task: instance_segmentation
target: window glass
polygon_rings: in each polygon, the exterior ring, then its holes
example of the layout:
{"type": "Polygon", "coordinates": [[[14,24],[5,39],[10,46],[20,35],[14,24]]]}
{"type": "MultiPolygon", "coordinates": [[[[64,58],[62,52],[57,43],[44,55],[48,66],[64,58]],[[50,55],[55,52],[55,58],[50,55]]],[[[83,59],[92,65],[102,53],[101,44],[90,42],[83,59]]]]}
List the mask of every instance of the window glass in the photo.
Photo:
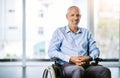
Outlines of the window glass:
{"type": "Polygon", "coordinates": [[[22,0],[0,0],[0,9],[1,7],[0,12],[1,12],[0,15],[0,59],[9,58],[7,59],[11,58],[9,59],[14,58],[21,58],[22,56],[22,0]]]}
{"type": "Polygon", "coordinates": [[[95,38],[97,42],[99,47],[100,47],[101,53],[102,54],[100,54],[102,58],[118,58],[119,56],[120,47],[119,46],[120,41],[118,40],[120,40],[119,37],[120,29],[119,31],[120,27],[119,29],[120,25],[120,7],[119,9],[120,1],[118,0],[95,0],[94,11],[95,9],[94,13],[95,17],[94,21],[95,20],[94,24],[95,28],[95,38]]]}

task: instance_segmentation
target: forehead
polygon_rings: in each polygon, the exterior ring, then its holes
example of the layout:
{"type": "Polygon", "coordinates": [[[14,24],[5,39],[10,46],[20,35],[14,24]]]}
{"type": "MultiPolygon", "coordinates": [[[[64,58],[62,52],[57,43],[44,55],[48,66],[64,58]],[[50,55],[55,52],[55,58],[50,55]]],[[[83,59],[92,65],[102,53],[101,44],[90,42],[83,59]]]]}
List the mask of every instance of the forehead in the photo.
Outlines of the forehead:
{"type": "Polygon", "coordinates": [[[78,7],[70,7],[67,12],[67,14],[76,13],[80,13],[80,11],[78,7]]]}

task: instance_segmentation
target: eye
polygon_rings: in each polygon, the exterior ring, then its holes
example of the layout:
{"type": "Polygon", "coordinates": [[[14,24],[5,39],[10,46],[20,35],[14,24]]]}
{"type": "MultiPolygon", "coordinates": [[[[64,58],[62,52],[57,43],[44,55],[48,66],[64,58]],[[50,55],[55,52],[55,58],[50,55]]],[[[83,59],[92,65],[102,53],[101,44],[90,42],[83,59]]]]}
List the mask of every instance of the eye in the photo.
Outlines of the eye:
{"type": "Polygon", "coordinates": [[[75,16],[79,17],[82,15],[78,14],[75,16]]]}
{"type": "Polygon", "coordinates": [[[71,14],[71,16],[74,16],[74,14],[71,14]]]}

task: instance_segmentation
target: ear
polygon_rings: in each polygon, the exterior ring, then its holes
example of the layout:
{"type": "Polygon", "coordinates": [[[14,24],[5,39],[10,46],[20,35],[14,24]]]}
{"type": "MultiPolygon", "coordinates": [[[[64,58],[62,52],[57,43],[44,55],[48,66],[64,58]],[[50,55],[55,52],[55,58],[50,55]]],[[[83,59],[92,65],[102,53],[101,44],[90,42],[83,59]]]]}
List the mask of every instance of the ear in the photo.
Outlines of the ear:
{"type": "Polygon", "coordinates": [[[68,15],[66,13],[66,19],[68,19],[68,15]]]}

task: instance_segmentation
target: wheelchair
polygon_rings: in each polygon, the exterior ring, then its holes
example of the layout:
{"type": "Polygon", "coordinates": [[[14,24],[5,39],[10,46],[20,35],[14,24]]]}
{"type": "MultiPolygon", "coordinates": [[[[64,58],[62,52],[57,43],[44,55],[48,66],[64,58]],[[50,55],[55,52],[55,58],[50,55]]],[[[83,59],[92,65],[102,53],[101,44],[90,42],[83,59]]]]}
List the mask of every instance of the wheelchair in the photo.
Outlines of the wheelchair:
{"type": "MultiPolygon", "coordinates": [[[[51,59],[54,61],[54,64],[53,64],[49,66],[48,65],[46,69],[45,67],[45,70],[43,72],[42,78],[64,78],[64,74],[62,70],[62,66],[56,62],[60,59],[56,58],[51,59]]],[[[91,65],[98,65],[99,62],[103,60],[100,58],[96,58],[95,60],[91,61],[90,62],[91,65]]]]}

